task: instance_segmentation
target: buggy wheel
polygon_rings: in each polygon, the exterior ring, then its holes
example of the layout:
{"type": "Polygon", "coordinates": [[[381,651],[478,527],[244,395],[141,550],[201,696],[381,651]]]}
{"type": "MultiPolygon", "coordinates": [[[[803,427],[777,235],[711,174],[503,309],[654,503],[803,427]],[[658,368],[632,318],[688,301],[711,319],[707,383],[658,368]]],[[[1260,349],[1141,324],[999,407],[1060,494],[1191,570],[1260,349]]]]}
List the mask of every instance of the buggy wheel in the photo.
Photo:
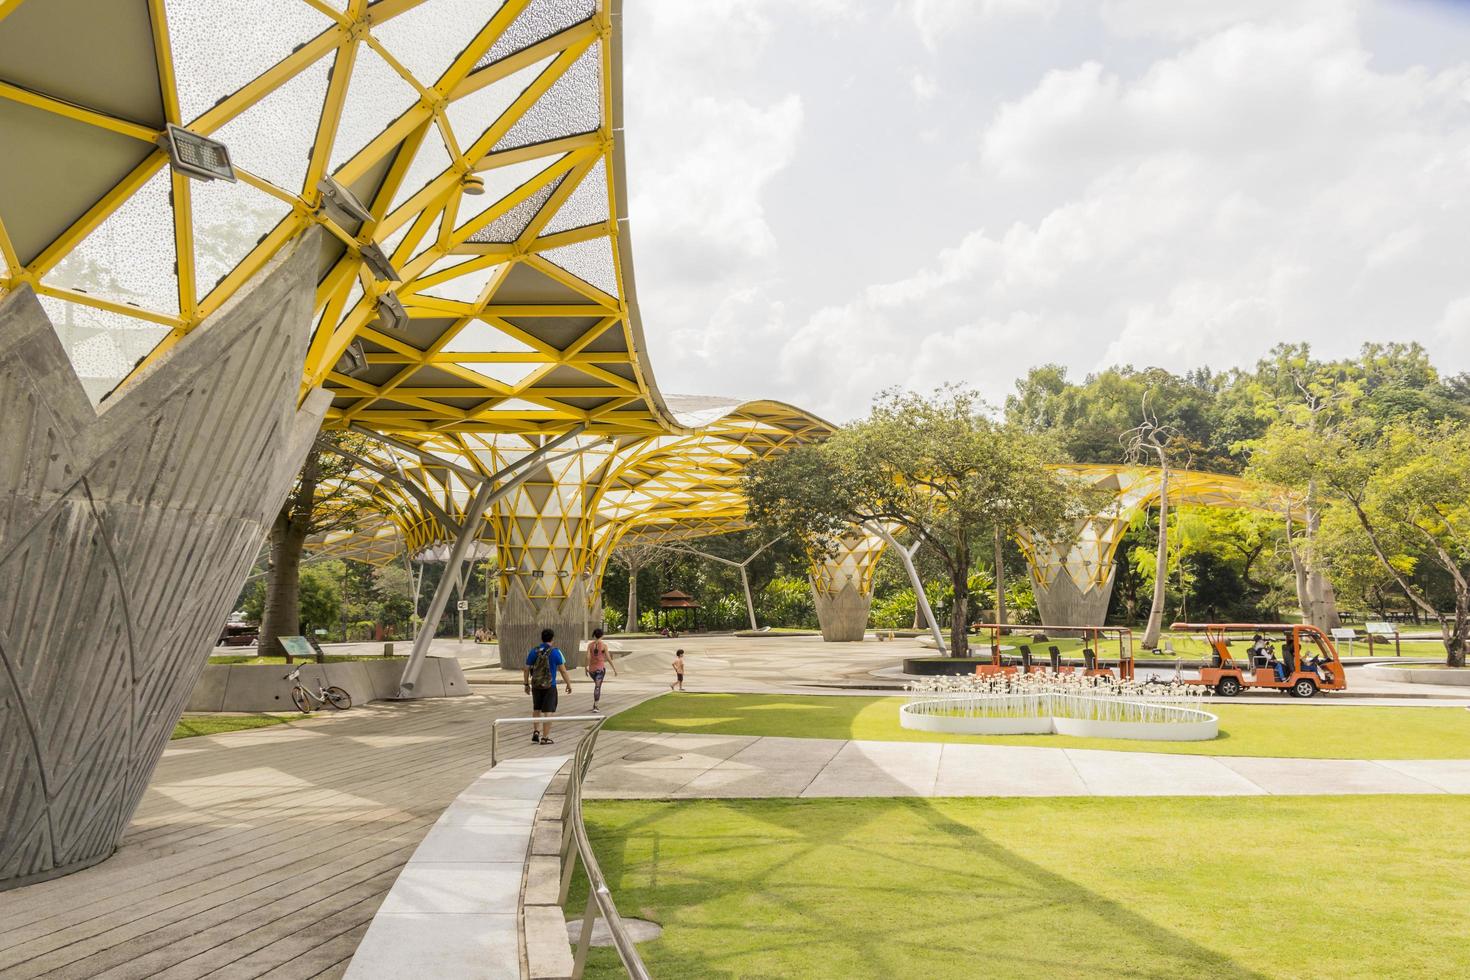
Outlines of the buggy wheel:
{"type": "Polygon", "coordinates": [[[1220,695],[1226,697],[1234,697],[1238,695],[1242,688],[1241,681],[1237,678],[1230,675],[1219,680],[1215,688],[1216,692],[1220,695]]]}
{"type": "Polygon", "coordinates": [[[296,708],[303,713],[309,713],[311,709],[310,701],[304,689],[299,685],[292,689],[291,696],[292,701],[296,708]]]}
{"type": "Polygon", "coordinates": [[[1318,689],[1316,683],[1309,678],[1300,678],[1293,686],[1291,690],[1293,696],[1304,699],[1311,698],[1316,694],[1318,689]]]}
{"type": "Polygon", "coordinates": [[[327,701],[334,709],[341,710],[346,710],[352,707],[352,701],[350,696],[347,691],[337,686],[326,687],[325,693],[327,701]]]}

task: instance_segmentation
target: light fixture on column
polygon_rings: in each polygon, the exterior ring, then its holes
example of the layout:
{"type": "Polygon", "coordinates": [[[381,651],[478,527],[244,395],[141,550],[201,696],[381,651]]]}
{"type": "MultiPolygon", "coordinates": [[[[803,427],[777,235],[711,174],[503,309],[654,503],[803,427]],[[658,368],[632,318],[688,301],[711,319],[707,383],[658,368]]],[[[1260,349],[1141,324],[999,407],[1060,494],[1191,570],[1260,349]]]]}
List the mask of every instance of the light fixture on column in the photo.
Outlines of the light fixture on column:
{"type": "Polygon", "coordinates": [[[374,277],[380,281],[400,282],[402,277],[382,248],[375,242],[359,246],[359,252],[365,264],[374,277]]]}
{"type": "Polygon", "coordinates": [[[401,335],[406,335],[409,321],[409,317],[401,301],[395,293],[388,291],[379,296],[377,306],[379,327],[386,332],[401,335]]]}
{"type": "Polygon", "coordinates": [[[461,180],[462,194],[469,196],[482,196],[485,192],[485,182],[483,178],[477,174],[473,173],[466,173],[461,180]]]}
{"type": "Polygon", "coordinates": [[[228,149],[223,143],[199,135],[169,122],[158,138],[158,143],[168,155],[173,168],[193,178],[207,181],[217,179],[236,182],[237,178],[230,160],[228,149]]]}
{"type": "Polygon", "coordinates": [[[343,353],[334,367],[335,372],[350,378],[360,378],[368,372],[368,363],[366,359],[366,354],[360,342],[354,339],[343,353]]]}
{"type": "Polygon", "coordinates": [[[354,223],[358,225],[372,220],[373,216],[366,206],[346,187],[329,176],[324,176],[318,181],[317,188],[321,195],[322,203],[340,224],[354,223]]]}

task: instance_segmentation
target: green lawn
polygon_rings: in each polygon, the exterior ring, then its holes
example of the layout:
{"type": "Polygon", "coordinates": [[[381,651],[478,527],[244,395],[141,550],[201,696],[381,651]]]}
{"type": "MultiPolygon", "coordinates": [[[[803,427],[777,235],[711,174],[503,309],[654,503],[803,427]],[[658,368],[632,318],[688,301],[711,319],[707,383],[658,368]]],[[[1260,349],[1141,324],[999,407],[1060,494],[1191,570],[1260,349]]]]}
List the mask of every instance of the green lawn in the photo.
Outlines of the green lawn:
{"type": "Polygon", "coordinates": [[[171,736],[171,740],[271,726],[284,723],[304,716],[257,713],[251,714],[201,714],[185,714],[177,724],[171,736]]]}
{"type": "Polygon", "coordinates": [[[611,717],[609,729],[899,741],[964,742],[1208,755],[1394,759],[1470,758],[1470,712],[1463,708],[1330,706],[1322,704],[1204,705],[1221,718],[1221,736],[1209,742],[1151,742],[1040,735],[992,736],[961,736],[906,730],[900,726],[898,713],[903,697],[795,696],[678,693],[659,696],[611,717]]]}
{"type": "MultiPolygon", "coordinates": [[[[594,801],[586,804],[587,827],[620,913],[660,922],[664,935],[639,947],[654,977],[847,977],[851,978],[1070,977],[1166,978],[1355,977],[1436,978],[1470,974],[1470,944],[1465,941],[1464,883],[1470,875],[1470,797],[1374,797],[763,800],[666,802],[594,801]]],[[[621,977],[613,949],[594,949],[588,976],[621,977]]],[[[587,896],[580,879],[566,907],[581,912],[587,896]]]]}

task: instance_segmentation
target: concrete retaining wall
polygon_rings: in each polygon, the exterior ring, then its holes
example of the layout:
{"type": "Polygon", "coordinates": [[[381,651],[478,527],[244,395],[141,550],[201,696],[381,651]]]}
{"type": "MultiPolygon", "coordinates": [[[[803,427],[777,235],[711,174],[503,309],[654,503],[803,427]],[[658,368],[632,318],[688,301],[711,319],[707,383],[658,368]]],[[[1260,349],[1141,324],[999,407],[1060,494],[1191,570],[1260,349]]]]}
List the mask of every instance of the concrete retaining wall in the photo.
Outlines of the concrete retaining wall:
{"type": "MultiPolygon", "coordinates": [[[[191,695],[185,710],[193,712],[213,712],[291,711],[295,708],[289,695],[294,684],[285,677],[295,668],[282,665],[208,665],[191,695]]],[[[348,691],[355,705],[396,695],[405,660],[386,660],[301,665],[301,682],[314,691],[318,685],[338,686],[348,691]]],[[[457,660],[431,657],[425,661],[420,677],[419,698],[467,696],[470,690],[457,660]]]]}
{"type": "Polygon", "coordinates": [[[1366,665],[1357,669],[1361,675],[1369,679],[1405,683],[1470,686],[1470,670],[1441,667],[1406,668],[1371,665],[1366,665]]]}

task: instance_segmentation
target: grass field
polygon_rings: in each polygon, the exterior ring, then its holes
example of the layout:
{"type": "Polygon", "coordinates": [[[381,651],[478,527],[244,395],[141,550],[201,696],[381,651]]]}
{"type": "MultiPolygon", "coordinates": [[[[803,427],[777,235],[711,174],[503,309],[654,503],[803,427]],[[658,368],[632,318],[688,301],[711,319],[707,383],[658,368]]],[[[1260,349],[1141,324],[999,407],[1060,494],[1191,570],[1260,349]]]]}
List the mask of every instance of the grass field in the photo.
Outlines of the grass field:
{"type": "Polygon", "coordinates": [[[1335,706],[1322,704],[1204,705],[1220,717],[1220,738],[1206,742],[1152,742],[1040,735],[992,736],[961,736],[906,730],[899,725],[898,710],[905,698],[894,696],[878,697],[697,694],[663,694],[614,716],[606,726],[610,729],[894,741],[963,742],[1207,755],[1393,759],[1470,758],[1470,712],[1462,708],[1335,706]]]}
{"type": "Polygon", "coordinates": [[[285,723],[301,716],[256,713],[252,714],[185,714],[177,724],[171,736],[171,740],[271,726],[285,723]]]}
{"type": "MultiPolygon", "coordinates": [[[[1470,974],[1470,943],[1465,942],[1464,882],[1470,874],[1470,798],[1459,797],[874,800],[597,801],[586,804],[586,824],[621,914],[659,921],[665,934],[639,947],[654,977],[772,977],[933,978],[968,977],[1441,977],[1470,974]]],[[[596,949],[587,975],[621,977],[613,950],[596,949]]],[[[566,908],[581,911],[587,896],[580,880],[566,908]]]]}

